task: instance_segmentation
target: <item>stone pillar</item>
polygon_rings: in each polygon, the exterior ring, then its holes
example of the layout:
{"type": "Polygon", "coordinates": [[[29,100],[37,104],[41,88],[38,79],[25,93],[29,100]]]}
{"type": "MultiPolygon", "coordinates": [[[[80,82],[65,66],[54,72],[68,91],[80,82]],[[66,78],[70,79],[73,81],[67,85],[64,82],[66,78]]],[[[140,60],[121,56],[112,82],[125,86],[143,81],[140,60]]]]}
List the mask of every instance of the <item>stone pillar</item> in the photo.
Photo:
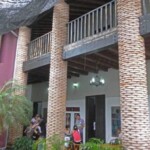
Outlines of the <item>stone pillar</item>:
{"type": "MultiPolygon", "coordinates": [[[[27,73],[24,73],[23,70],[23,62],[27,60],[28,52],[28,44],[30,41],[31,32],[29,28],[27,27],[20,27],[18,37],[16,52],[15,64],[14,71],[13,79],[16,80],[19,85],[26,86],[27,82],[27,73]]],[[[21,137],[23,132],[23,128],[20,126],[21,127],[16,129],[18,130],[11,128],[9,131],[9,142],[11,143],[15,142],[14,141],[17,137],[21,137]]],[[[20,93],[24,95],[26,93],[20,93]]]]}
{"type": "Polygon", "coordinates": [[[128,150],[146,150],[150,149],[150,144],[149,146],[150,141],[149,126],[149,118],[148,97],[147,86],[146,69],[145,46],[143,37],[140,36],[139,25],[139,17],[142,15],[141,0],[117,0],[118,25],[118,34],[119,38],[118,42],[119,48],[119,61],[120,81],[120,85],[121,107],[122,138],[123,146],[128,150]]]}
{"type": "Polygon", "coordinates": [[[62,57],[63,47],[66,43],[67,39],[67,25],[69,18],[69,8],[68,4],[65,3],[64,0],[60,0],[55,6],[53,12],[53,17],[52,34],[51,57],[50,70],[49,83],[48,102],[48,107],[47,126],[47,137],[50,137],[54,135],[54,134],[58,134],[62,137],[64,133],[65,118],[66,102],[67,79],[67,62],[62,60],[62,57]]]}

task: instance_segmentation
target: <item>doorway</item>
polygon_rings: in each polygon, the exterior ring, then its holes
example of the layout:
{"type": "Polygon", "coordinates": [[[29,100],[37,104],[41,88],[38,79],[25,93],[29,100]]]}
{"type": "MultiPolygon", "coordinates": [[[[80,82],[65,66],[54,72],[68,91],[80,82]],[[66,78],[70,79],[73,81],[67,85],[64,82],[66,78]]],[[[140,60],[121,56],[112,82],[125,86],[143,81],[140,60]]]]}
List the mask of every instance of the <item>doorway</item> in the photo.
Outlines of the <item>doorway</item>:
{"type": "Polygon", "coordinates": [[[100,138],[100,139],[105,141],[105,95],[98,95],[94,96],[87,96],[86,99],[86,141],[89,140],[89,139],[94,137],[95,138],[100,138]]]}

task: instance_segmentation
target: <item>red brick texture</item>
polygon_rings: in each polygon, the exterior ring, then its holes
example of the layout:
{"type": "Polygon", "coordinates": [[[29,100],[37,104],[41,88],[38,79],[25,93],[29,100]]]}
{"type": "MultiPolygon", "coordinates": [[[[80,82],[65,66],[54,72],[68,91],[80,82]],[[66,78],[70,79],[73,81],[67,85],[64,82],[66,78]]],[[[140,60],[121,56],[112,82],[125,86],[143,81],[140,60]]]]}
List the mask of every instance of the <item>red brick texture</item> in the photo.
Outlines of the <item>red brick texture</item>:
{"type": "Polygon", "coordinates": [[[66,99],[67,79],[67,62],[62,60],[62,56],[63,48],[67,41],[67,25],[69,18],[69,8],[68,4],[65,3],[64,0],[60,0],[55,6],[53,11],[53,17],[52,34],[52,38],[51,57],[51,63],[50,70],[49,83],[48,102],[48,107],[47,126],[47,137],[51,137],[54,134],[58,134],[62,137],[64,133],[65,117],[66,99]]]}
{"type": "Polygon", "coordinates": [[[118,31],[119,39],[118,43],[119,47],[119,57],[120,85],[121,107],[122,129],[122,136],[123,146],[128,150],[150,150],[150,133],[149,118],[148,97],[147,88],[146,67],[145,50],[144,41],[139,32],[139,16],[141,16],[142,9],[141,8],[141,0],[117,0],[118,22],[118,31]]]}
{"type": "MultiPolygon", "coordinates": [[[[31,33],[30,29],[26,27],[20,27],[19,32],[17,44],[16,54],[15,63],[14,74],[13,79],[15,79],[20,85],[25,86],[26,86],[27,82],[27,73],[24,73],[23,70],[23,62],[27,60],[27,58],[28,46],[27,46],[30,41],[30,37],[31,33]]],[[[21,137],[23,132],[23,129],[21,125],[20,128],[15,129],[11,128],[9,130],[9,142],[11,143],[15,142],[14,141],[17,137],[21,137]]],[[[19,93],[24,95],[26,93],[19,93]]]]}

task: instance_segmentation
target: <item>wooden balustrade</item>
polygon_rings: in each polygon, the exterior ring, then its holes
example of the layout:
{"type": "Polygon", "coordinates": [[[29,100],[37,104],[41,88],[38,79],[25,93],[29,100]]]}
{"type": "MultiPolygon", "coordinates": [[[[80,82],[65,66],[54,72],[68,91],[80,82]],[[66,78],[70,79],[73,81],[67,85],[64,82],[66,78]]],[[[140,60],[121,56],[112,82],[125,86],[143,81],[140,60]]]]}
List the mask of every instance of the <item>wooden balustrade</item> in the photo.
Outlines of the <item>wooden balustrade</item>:
{"type": "Polygon", "coordinates": [[[30,42],[28,46],[28,60],[39,57],[40,56],[44,54],[46,54],[50,52],[51,36],[51,32],[50,32],[48,33],[47,33],[44,35],[30,42]]]}
{"type": "Polygon", "coordinates": [[[143,4],[143,15],[150,14],[150,0],[142,0],[143,4]]]}
{"type": "MultiPolygon", "coordinates": [[[[88,37],[105,32],[106,31],[110,31],[117,26],[116,0],[114,0],[110,2],[91,11],[86,14],[83,15],[76,19],[69,22],[68,25],[68,43],[66,44],[70,44],[88,37]]],[[[29,60],[50,52],[51,36],[51,32],[48,33],[34,40],[29,43],[28,56],[28,58],[29,60]]],[[[150,0],[142,0],[143,6],[143,15],[150,14],[150,0]]]]}
{"type": "Polygon", "coordinates": [[[68,23],[68,44],[78,41],[90,36],[101,33],[105,31],[110,30],[115,27],[117,26],[116,8],[116,1],[114,0],[110,2],[93,10],[86,14],[68,23]]]}

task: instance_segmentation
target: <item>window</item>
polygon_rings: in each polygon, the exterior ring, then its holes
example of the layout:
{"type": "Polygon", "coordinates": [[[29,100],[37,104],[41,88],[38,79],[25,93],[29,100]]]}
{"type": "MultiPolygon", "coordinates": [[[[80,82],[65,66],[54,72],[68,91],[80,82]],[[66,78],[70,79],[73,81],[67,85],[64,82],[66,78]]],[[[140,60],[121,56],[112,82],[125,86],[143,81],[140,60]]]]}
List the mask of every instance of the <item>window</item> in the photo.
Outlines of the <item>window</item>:
{"type": "Polygon", "coordinates": [[[121,120],[120,107],[112,107],[111,110],[112,125],[112,137],[117,137],[117,133],[118,129],[121,129],[121,120]]]}

